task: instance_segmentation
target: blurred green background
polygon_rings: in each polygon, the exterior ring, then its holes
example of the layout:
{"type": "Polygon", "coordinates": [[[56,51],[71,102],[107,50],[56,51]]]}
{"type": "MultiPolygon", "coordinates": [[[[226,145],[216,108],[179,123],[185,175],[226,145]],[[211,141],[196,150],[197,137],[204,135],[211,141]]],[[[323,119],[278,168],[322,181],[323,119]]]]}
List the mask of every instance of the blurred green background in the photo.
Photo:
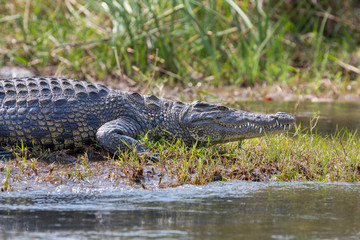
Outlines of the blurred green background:
{"type": "Polygon", "coordinates": [[[275,84],[279,83],[296,84],[300,82],[318,82],[322,79],[329,79],[335,82],[360,82],[360,1],[354,0],[292,0],[237,1],[233,0],[204,1],[188,0],[123,0],[106,0],[100,1],[84,0],[1,0],[0,9],[0,66],[25,66],[42,75],[59,75],[64,74],[81,79],[93,80],[102,79],[125,79],[129,83],[135,84],[152,81],[164,83],[170,86],[176,85],[201,84],[211,86],[222,86],[226,85],[249,86],[259,83],[275,84]]]}

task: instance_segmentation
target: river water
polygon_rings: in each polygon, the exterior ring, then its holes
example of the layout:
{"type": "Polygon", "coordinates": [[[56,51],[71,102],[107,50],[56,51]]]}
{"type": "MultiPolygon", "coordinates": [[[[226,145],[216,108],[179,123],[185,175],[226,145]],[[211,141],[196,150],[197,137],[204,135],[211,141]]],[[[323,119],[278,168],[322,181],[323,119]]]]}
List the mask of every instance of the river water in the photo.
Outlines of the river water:
{"type": "Polygon", "coordinates": [[[311,183],[303,182],[281,183],[263,183],[236,181],[229,183],[214,183],[204,186],[184,186],[170,189],[144,190],[125,188],[106,190],[93,193],[85,192],[24,192],[2,193],[0,199],[0,236],[4,239],[165,239],[353,239],[360,239],[360,185],[347,183],[311,183]]]}
{"type": "MultiPolygon", "coordinates": [[[[266,183],[235,181],[233,182],[217,182],[203,186],[183,186],[174,188],[146,190],[135,189],[128,186],[119,186],[111,188],[98,189],[64,187],[32,191],[0,192],[0,239],[7,239],[360,239],[360,183],[329,183],[295,182],[286,183],[270,182],[266,183]]],[[[332,134],[336,128],[346,128],[352,131],[360,131],[360,103],[318,103],[312,104],[304,103],[297,108],[297,122],[304,126],[308,125],[310,117],[315,113],[319,113],[320,117],[316,128],[319,134],[332,134]]],[[[283,111],[293,113],[295,108],[295,103],[257,102],[243,103],[244,108],[249,108],[254,111],[265,112],[283,111]]]]}

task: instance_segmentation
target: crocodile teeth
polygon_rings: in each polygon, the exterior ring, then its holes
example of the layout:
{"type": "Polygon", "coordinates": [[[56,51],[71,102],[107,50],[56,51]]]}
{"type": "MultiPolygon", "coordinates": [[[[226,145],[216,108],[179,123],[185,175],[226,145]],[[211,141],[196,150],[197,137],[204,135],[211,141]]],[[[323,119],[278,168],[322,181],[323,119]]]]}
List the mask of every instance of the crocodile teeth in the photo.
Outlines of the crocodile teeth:
{"type": "Polygon", "coordinates": [[[271,125],[263,126],[259,126],[254,123],[248,122],[238,125],[232,125],[220,123],[219,124],[225,127],[239,129],[245,128],[249,128],[255,130],[259,130],[260,135],[263,131],[267,130],[271,130],[276,128],[280,128],[284,130],[285,131],[290,129],[292,125],[288,124],[284,124],[280,123],[276,118],[276,122],[271,125]]]}

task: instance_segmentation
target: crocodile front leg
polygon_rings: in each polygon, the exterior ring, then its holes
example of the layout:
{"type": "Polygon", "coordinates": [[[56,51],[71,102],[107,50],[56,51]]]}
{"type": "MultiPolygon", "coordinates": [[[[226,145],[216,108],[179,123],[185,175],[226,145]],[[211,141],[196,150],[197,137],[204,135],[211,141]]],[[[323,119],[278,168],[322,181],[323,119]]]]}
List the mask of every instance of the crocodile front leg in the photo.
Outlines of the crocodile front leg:
{"type": "Polygon", "coordinates": [[[106,150],[114,154],[119,154],[119,150],[123,152],[127,151],[131,151],[135,150],[137,153],[142,154],[146,152],[145,148],[140,142],[135,139],[138,131],[135,130],[139,127],[136,123],[128,120],[121,119],[117,119],[112,121],[108,122],[103,125],[97,130],[96,137],[101,146],[106,150]]]}

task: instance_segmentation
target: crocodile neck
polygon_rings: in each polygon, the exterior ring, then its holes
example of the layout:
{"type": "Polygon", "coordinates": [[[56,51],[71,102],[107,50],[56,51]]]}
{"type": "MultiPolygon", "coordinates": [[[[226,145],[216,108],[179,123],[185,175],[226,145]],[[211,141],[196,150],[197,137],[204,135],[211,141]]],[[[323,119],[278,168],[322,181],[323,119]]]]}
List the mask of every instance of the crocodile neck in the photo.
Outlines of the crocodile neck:
{"type": "Polygon", "coordinates": [[[134,133],[133,137],[146,135],[153,140],[158,140],[162,138],[170,139],[174,139],[176,138],[181,139],[187,144],[193,144],[195,140],[187,132],[181,123],[181,112],[189,105],[185,103],[172,101],[167,99],[159,98],[153,95],[141,95],[136,93],[117,90],[114,90],[108,97],[106,105],[112,102],[117,106],[112,108],[112,114],[103,114],[112,116],[103,120],[106,122],[120,118],[132,123],[136,126],[133,131],[134,133]]]}

